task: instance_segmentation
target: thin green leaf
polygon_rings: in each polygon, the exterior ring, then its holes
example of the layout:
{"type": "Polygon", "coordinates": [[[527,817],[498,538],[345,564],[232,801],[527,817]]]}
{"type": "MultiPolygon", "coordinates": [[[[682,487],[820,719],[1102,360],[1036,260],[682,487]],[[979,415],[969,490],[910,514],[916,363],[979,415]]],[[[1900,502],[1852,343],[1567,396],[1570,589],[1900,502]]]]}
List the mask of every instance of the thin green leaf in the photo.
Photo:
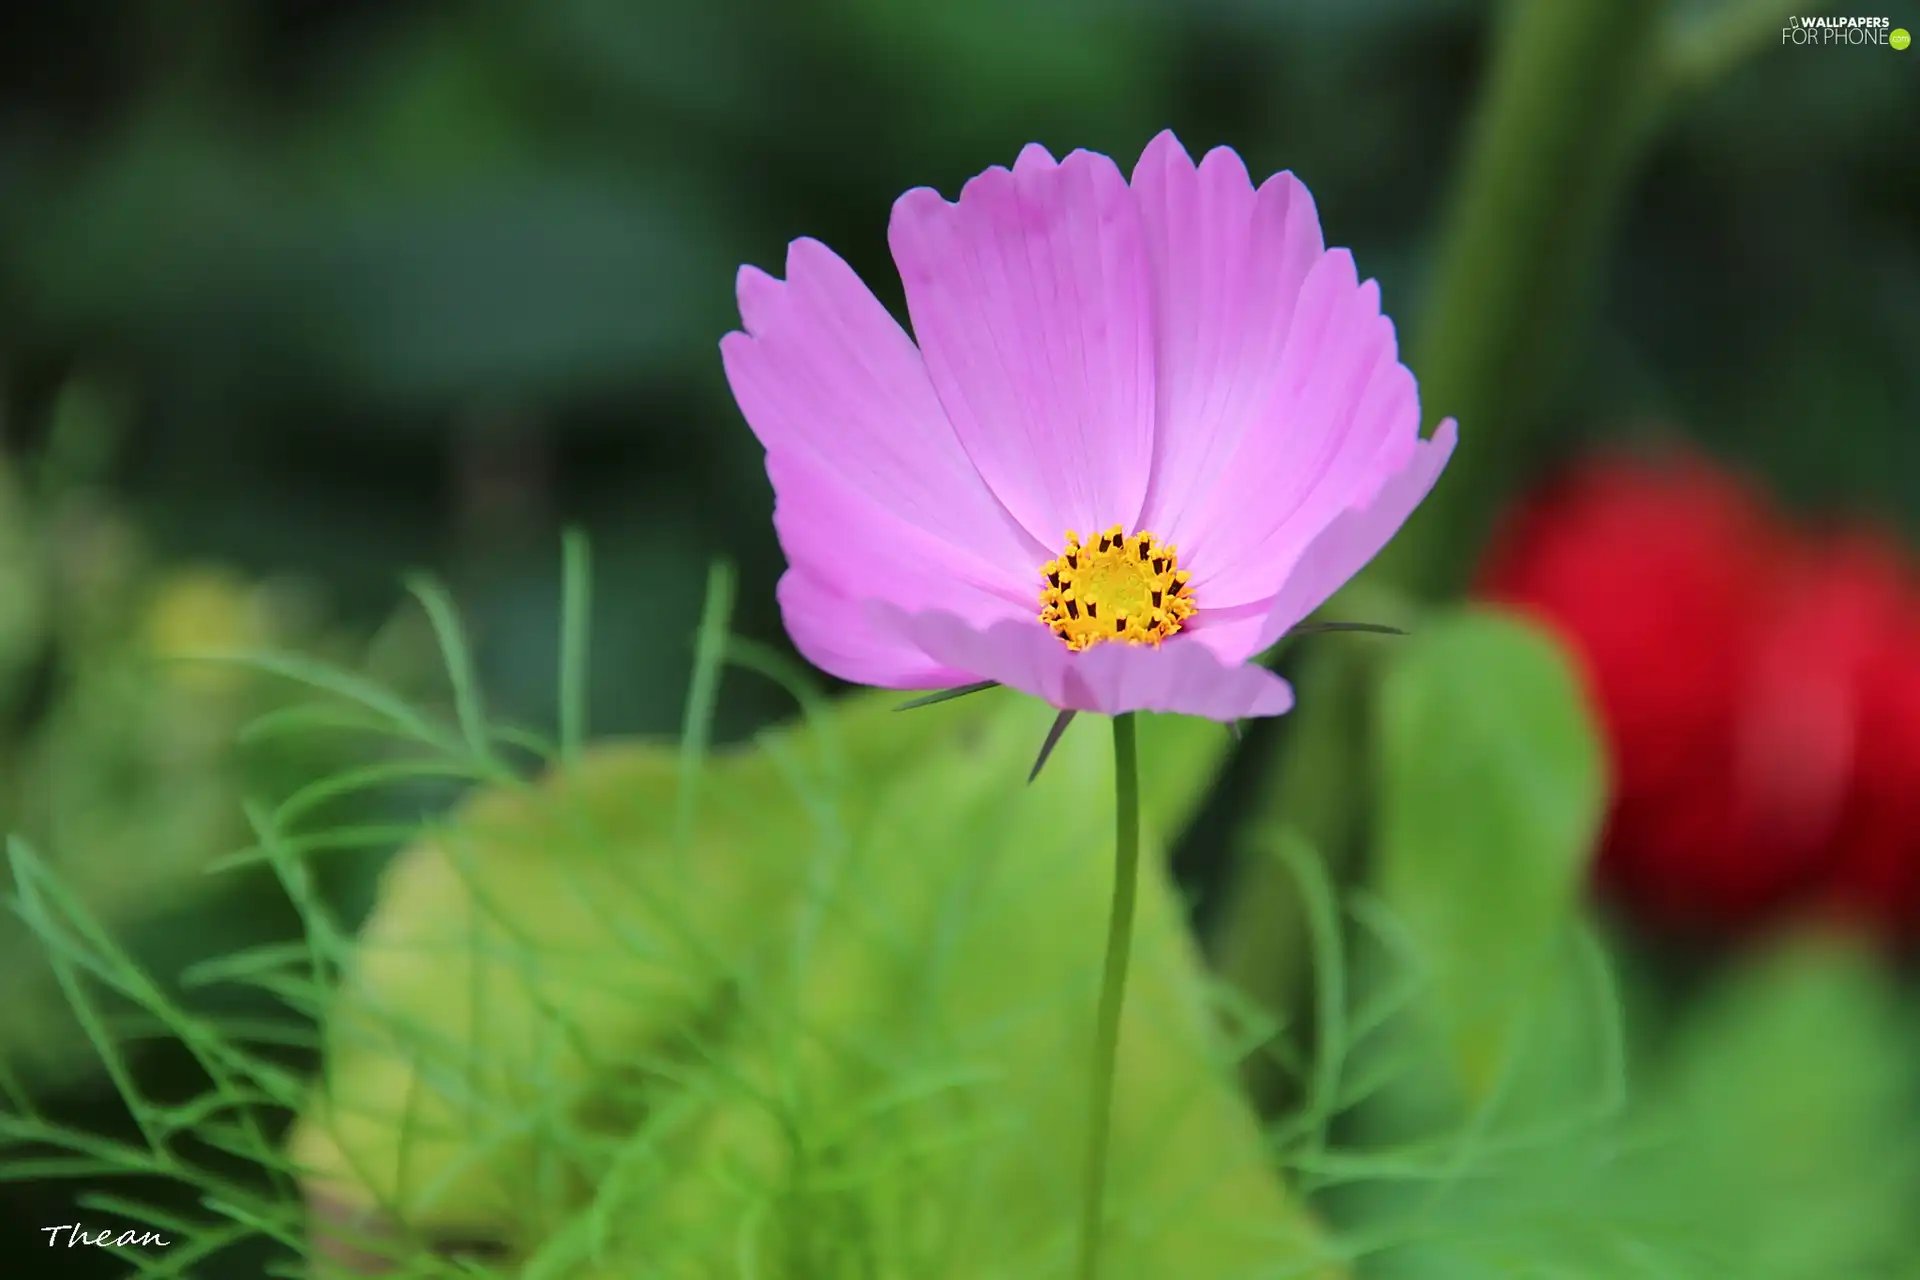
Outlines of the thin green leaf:
{"type": "Polygon", "coordinates": [[[403,734],[451,756],[460,757],[468,753],[460,737],[431,722],[397,694],[374,681],[300,655],[265,652],[208,652],[182,655],[182,660],[222,663],[273,674],[343,698],[375,714],[403,734]]]}
{"type": "Polygon", "coordinates": [[[733,604],[735,577],[731,564],[717,559],[709,568],[705,600],[696,639],[695,658],[684,715],[680,754],[680,778],[675,837],[683,846],[690,838],[696,811],[699,775],[709,746],[733,604]]]}
{"type": "Polygon", "coordinates": [[[897,706],[895,711],[906,711],[937,704],[999,687],[999,682],[991,680],[984,680],[979,682],[937,691],[916,697],[897,706]]]}
{"type": "Polygon", "coordinates": [[[590,653],[592,572],[590,544],[584,530],[570,527],[563,536],[559,685],[559,731],[561,759],[570,765],[576,762],[588,732],[588,696],[590,653]]]}
{"type": "Polygon", "coordinates": [[[407,589],[420,603],[427,614],[436,637],[453,691],[457,718],[468,751],[476,761],[491,765],[494,761],[477,675],[455,605],[443,586],[424,575],[412,575],[407,582],[407,589]]]}
{"type": "Polygon", "coordinates": [[[1030,786],[1037,778],[1077,713],[1071,710],[1061,710],[1050,727],[1027,777],[1027,782],[1030,786]]]}

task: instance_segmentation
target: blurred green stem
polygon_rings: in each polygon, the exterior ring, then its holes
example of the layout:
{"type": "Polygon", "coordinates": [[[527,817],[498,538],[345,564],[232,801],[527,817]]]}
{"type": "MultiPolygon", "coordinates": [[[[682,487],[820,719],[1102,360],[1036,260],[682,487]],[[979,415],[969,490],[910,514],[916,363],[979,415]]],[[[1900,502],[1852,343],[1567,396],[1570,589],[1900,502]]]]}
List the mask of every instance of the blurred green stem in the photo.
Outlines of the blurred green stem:
{"type": "Polygon", "coordinates": [[[1627,183],[1663,94],[1660,70],[1664,7],[1658,0],[1512,0],[1502,8],[1491,63],[1417,323],[1410,357],[1429,415],[1459,418],[1464,442],[1412,526],[1418,536],[1398,538],[1381,558],[1379,574],[1424,594],[1443,594],[1460,586],[1492,520],[1533,456],[1560,372],[1577,343],[1627,183]]]}
{"type": "Polygon", "coordinates": [[[1104,970],[1098,1008],[1090,1099],[1089,1134],[1078,1273],[1080,1280],[1095,1280],[1098,1270],[1117,1053],[1137,891],[1139,855],[1139,813],[1137,751],[1134,714],[1126,713],[1113,718],[1116,812],[1116,861],[1104,970]]]}
{"type": "Polygon", "coordinates": [[[1810,15],[1832,7],[1831,0],[1727,0],[1702,12],[1676,13],[1662,60],[1662,88],[1670,101],[1711,85],[1759,49],[1777,44],[1776,32],[1787,25],[1790,15],[1810,15]]]}
{"type": "MultiPolygon", "coordinates": [[[[1377,610],[1394,607],[1388,582],[1427,599],[1459,589],[1496,513],[1534,455],[1560,370],[1586,313],[1625,187],[1667,95],[1660,69],[1665,12],[1658,0],[1511,0],[1500,11],[1494,54],[1435,261],[1410,360],[1430,415],[1458,417],[1463,439],[1438,487],[1375,566],[1340,597],[1339,616],[1386,622],[1377,610]]],[[[1310,653],[1297,678],[1302,695],[1274,779],[1246,832],[1249,850],[1283,824],[1298,830],[1337,870],[1361,844],[1369,785],[1366,723],[1373,642],[1344,637],[1310,653]]],[[[1225,980],[1276,1014],[1294,1008],[1306,966],[1296,885],[1272,858],[1243,856],[1215,954],[1225,980]]],[[[1273,1104],[1278,1080],[1254,1062],[1247,1082],[1257,1101],[1273,1104]]]]}

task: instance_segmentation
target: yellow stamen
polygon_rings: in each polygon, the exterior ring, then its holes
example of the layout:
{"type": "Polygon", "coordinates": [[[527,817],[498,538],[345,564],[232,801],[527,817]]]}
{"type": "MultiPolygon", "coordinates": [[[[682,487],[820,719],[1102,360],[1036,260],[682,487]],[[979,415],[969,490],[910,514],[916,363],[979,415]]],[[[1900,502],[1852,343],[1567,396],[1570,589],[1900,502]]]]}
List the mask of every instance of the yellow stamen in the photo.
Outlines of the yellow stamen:
{"type": "Polygon", "coordinates": [[[1190,587],[1190,573],[1179,569],[1176,550],[1143,530],[1127,536],[1119,524],[1097,535],[1091,545],[1082,546],[1076,531],[1066,531],[1063,554],[1040,567],[1044,582],[1039,619],[1075,652],[1106,641],[1156,645],[1176,633],[1195,610],[1190,587]]]}

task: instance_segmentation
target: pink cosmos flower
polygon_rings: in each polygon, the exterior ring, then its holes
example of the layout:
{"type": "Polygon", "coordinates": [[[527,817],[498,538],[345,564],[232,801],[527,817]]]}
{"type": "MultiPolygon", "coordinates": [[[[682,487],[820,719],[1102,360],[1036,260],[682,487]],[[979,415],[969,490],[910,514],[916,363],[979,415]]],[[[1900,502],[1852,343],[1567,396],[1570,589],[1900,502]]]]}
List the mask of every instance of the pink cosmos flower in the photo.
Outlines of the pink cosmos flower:
{"type": "Polygon", "coordinates": [[[811,238],[790,244],[784,281],[743,266],[736,285],[744,328],[720,343],[730,388],[767,455],[777,535],[790,565],[777,590],[788,633],[812,664],[849,682],[908,690],[1000,682],[1072,712],[1171,711],[1228,721],[1287,712],[1292,689],[1251,659],[1304,619],[1381,549],[1430,490],[1456,443],[1452,419],[1422,441],[1417,391],[1373,281],[1360,282],[1348,251],[1325,248],[1311,195],[1290,172],[1255,186],[1232,149],[1213,149],[1197,167],[1170,131],[1152,140],[1127,182],[1111,158],[1081,150],[1058,162],[1039,144],[966,182],[957,204],[919,187],[895,202],[888,234],[918,345],[837,255],[811,238]]]}

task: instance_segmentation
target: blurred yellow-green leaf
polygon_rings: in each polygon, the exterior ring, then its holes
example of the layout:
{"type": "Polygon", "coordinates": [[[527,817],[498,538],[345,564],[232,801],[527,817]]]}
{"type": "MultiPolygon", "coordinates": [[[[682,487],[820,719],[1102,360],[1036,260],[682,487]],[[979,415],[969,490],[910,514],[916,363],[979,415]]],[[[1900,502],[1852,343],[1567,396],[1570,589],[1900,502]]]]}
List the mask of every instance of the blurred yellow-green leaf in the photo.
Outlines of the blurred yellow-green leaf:
{"type": "MultiPolygon", "coordinates": [[[[331,1019],[326,1080],[295,1135],[293,1152],[328,1196],[387,1209],[426,1238],[492,1238],[531,1258],[529,1275],[713,1274],[745,1248],[770,1275],[1046,1274],[1066,1265],[1075,1215],[1098,959],[1111,871],[1112,776],[1103,720],[1074,726],[1035,785],[1023,781],[1051,713],[1029,700],[1000,691],[901,714],[884,693],[840,704],[827,722],[716,759],[702,778],[698,825],[686,849],[672,843],[673,753],[643,746],[597,748],[576,776],[480,798],[394,864],[331,1019]],[[817,769],[841,751],[839,783],[817,769]]],[[[1144,890],[1120,1066],[1113,1190],[1116,1276],[1228,1275],[1261,1264],[1312,1266],[1325,1248],[1267,1162],[1259,1125],[1235,1092],[1180,904],[1156,862],[1144,890]]],[[[1147,835],[1164,849],[1164,823],[1192,807],[1228,742],[1216,725],[1152,724],[1147,835]]]]}

